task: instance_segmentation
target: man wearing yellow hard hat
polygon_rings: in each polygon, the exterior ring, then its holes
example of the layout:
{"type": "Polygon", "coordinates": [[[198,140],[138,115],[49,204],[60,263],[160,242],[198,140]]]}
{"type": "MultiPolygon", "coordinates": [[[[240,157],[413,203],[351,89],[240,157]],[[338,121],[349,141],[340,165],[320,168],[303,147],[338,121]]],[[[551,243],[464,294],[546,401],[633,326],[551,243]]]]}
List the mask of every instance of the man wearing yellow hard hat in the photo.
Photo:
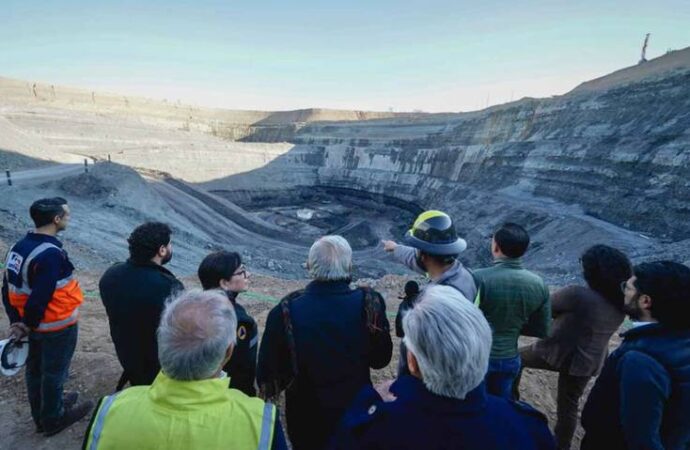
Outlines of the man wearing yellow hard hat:
{"type": "MultiPolygon", "coordinates": [[[[411,228],[406,234],[403,241],[407,245],[399,244],[390,240],[383,240],[384,250],[392,253],[395,259],[415,271],[422,274],[428,274],[430,282],[427,286],[438,285],[444,285],[452,287],[458,291],[469,301],[473,301],[477,294],[477,288],[473,277],[470,273],[456,257],[468,247],[466,241],[458,236],[452,220],[446,213],[436,210],[424,211],[418,216],[411,228]]],[[[407,369],[405,364],[399,364],[399,373],[405,373],[407,369]]],[[[401,361],[404,361],[404,354],[406,350],[401,345],[401,361]]]]}

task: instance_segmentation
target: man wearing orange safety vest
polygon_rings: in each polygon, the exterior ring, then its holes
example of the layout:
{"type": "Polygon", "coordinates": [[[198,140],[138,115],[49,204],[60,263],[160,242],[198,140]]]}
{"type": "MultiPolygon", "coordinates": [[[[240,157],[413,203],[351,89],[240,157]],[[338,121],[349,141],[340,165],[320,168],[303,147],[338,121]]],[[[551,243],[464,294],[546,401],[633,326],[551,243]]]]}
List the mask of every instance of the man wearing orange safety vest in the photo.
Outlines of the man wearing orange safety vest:
{"type": "Polygon", "coordinates": [[[26,365],[26,382],[32,416],[36,425],[36,432],[50,436],[56,434],[85,416],[93,408],[93,403],[89,401],[76,404],[78,393],[65,393],[63,399],[63,386],[67,378],[69,366],[76,347],[78,328],[79,307],[83,301],[83,294],[77,280],[72,277],[74,268],[56,235],[67,227],[71,215],[66,199],[57,197],[37,200],[30,206],[30,215],[36,228],[13,246],[7,254],[2,290],[3,304],[11,322],[10,337],[16,340],[29,339],[29,353],[26,365]]]}

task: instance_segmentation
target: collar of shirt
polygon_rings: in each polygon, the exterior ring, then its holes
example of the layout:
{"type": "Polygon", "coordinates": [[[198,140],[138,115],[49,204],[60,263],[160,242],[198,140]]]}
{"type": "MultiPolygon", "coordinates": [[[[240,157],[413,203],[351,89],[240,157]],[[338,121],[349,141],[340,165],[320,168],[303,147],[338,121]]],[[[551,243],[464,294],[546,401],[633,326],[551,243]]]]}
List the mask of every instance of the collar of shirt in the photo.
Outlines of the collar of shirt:
{"type": "Polygon", "coordinates": [[[56,237],[40,233],[28,232],[26,237],[31,240],[50,243],[61,248],[64,246],[62,244],[56,237]]]}
{"type": "Polygon", "coordinates": [[[501,258],[493,260],[493,266],[499,266],[509,268],[522,269],[523,267],[522,258],[501,258]]]}
{"type": "Polygon", "coordinates": [[[305,289],[306,292],[311,293],[325,294],[334,293],[345,293],[350,291],[350,280],[322,281],[314,280],[307,285],[305,289]]]}

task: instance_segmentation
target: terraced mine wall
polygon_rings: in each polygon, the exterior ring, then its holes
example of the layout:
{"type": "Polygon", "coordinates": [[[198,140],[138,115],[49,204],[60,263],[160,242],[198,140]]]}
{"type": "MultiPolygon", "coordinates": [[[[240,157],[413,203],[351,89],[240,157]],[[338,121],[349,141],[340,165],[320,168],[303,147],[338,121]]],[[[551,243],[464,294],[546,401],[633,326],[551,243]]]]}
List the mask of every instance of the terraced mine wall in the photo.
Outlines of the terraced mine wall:
{"type": "Polygon", "coordinates": [[[295,185],[353,189],[382,194],[419,205],[444,205],[457,212],[470,207],[479,213],[484,202],[500,201],[494,194],[499,193],[515,200],[546,197],[568,204],[577,204],[583,213],[626,228],[672,240],[690,238],[690,71],[677,71],[660,78],[634,83],[604,91],[578,90],[561,97],[542,100],[527,99],[475,113],[355,122],[311,123],[301,128],[292,140],[293,148],[263,168],[210,183],[215,188],[267,190],[285,189],[295,185]],[[485,199],[478,204],[473,199],[485,199]]]}

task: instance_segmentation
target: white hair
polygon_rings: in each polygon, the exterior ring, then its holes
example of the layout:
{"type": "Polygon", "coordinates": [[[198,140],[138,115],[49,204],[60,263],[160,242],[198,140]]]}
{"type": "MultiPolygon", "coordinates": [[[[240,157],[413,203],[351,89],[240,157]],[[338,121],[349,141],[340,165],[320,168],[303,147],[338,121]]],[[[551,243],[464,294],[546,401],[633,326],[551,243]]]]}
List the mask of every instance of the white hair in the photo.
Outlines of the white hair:
{"type": "Polygon", "coordinates": [[[482,382],[488,369],[492,337],[490,326],[480,310],[469,301],[458,291],[452,287],[436,285],[425,289],[419,302],[403,317],[404,341],[409,351],[416,357],[424,384],[433,393],[447,397],[462,399],[482,382]]]}
{"type": "Polygon", "coordinates": [[[183,381],[200,380],[212,377],[219,369],[225,357],[227,348],[236,342],[237,319],[233,307],[226,297],[218,291],[188,290],[181,293],[167,304],[161,318],[157,334],[159,359],[163,373],[173,379],[183,381]]]}
{"type": "Polygon", "coordinates": [[[351,276],[351,272],[352,250],[347,240],[340,236],[336,235],[324,236],[318,240],[311,246],[308,257],[308,265],[310,274],[313,279],[323,281],[348,280],[351,276]]]}

